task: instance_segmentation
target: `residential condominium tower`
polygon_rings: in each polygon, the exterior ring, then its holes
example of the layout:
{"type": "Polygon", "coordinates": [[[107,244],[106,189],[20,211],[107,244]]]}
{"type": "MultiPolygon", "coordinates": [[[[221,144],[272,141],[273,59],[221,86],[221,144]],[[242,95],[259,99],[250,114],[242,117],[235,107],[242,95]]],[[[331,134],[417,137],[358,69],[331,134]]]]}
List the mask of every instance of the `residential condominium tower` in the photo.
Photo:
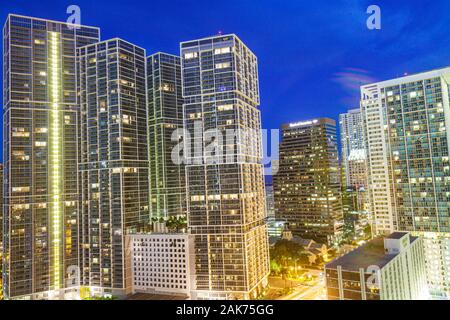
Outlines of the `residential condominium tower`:
{"type": "Polygon", "coordinates": [[[339,238],[342,232],[343,220],[340,175],[335,121],[327,118],[316,119],[282,125],[282,141],[280,145],[280,159],[278,172],[274,177],[275,214],[277,219],[286,221],[293,234],[323,243],[331,243],[339,238]]]}
{"type": "Polygon", "coordinates": [[[112,39],[78,49],[78,63],[81,118],[80,179],[82,188],[81,199],[81,242],[80,261],[82,285],[103,293],[107,292],[117,295],[129,293],[132,284],[127,282],[127,272],[125,235],[147,229],[150,222],[148,196],[148,162],[147,131],[145,50],[121,39],[112,39]]]}
{"type": "Polygon", "coordinates": [[[256,57],[236,35],[223,35],[181,43],[184,109],[184,125],[191,138],[184,137],[185,147],[188,223],[195,242],[195,274],[194,296],[200,299],[215,298],[241,299],[255,298],[266,284],[269,271],[269,264],[262,157],[261,128],[259,105],[259,89],[256,57]]]}
{"type": "Polygon", "coordinates": [[[165,218],[173,216],[186,216],[186,195],[185,172],[184,164],[178,163],[172,159],[172,153],[179,142],[177,132],[183,128],[183,106],[181,82],[181,63],[179,57],[163,53],[156,53],[147,58],[148,133],[149,137],[150,190],[150,211],[152,218],[165,218]]]}
{"type": "Polygon", "coordinates": [[[78,182],[77,170],[78,152],[77,144],[79,132],[77,126],[79,111],[77,104],[75,55],[76,48],[99,41],[99,28],[68,25],[64,23],[9,14],[3,30],[3,105],[4,139],[3,146],[5,183],[4,190],[5,233],[4,238],[5,257],[4,262],[4,290],[6,298],[28,297],[33,298],[47,298],[53,294],[59,294],[65,286],[68,270],[79,263],[79,245],[78,182]]]}
{"type": "Polygon", "coordinates": [[[392,191],[390,187],[389,169],[387,159],[388,151],[388,147],[385,142],[387,129],[385,108],[381,107],[381,96],[376,85],[368,85],[361,88],[361,111],[363,120],[364,138],[367,160],[367,173],[368,193],[369,207],[372,217],[372,233],[375,235],[385,235],[389,234],[395,230],[395,221],[394,207],[392,203],[392,191]]]}
{"type": "MultiPolygon", "coordinates": [[[[386,166],[389,170],[388,186],[384,191],[385,198],[389,197],[394,210],[396,228],[401,231],[408,231],[424,240],[426,266],[429,286],[432,296],[440,298],[450,298],[450,292],[450,151],[450,105],[449,98],[450,68],[436,70],[385,81],[362,87],[362,107],[373,108],[376,114],[385,113],[386,134],[379,140],[387,152],[383,161],[388,162],[386,166]]],[[[370,128],[368,128],[368,139],[372,139],[370,128]]]]}

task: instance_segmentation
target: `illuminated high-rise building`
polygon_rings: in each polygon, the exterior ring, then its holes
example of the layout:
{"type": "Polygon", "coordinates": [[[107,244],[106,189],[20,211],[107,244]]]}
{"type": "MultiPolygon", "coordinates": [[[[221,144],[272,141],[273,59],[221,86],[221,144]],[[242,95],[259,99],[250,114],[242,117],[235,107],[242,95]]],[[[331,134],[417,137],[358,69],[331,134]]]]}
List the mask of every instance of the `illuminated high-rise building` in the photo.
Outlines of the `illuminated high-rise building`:
{"type": "Polygon", "coordinates": [[[269,271],[269,264],[262,157],[261,124],[259,105],[259,90],[257,64],[257,58],[236,35],[223,35],[181,43],[184,109],[184,126],[191,136],[190,140],[185,137],[185,148],[188,224],[195,243],[195,272],[194,297],[199,299],[222,298],[232,299],[255,298],[267,282],[269,271]]]}
{"type": "Polygon", "coordinates": [[[341,142],[341,165],[344,172],[345,179],[343,187],[350,187],[356,192],[358,208],[360,210],[368,210],[369,208],[367,189],[367,163],[364,140],[363,125],[360,108],[356,109],[352,109],[345,113],[339,115],[339,119],[341,142]]]}
{"type": "Polygon", "coordinates": [[[323,243],[331,243],[339,238],[342,233],[343,221],[340,175],[337,144],[336,125],[334,120],[326,118],[310,120],[282,125],[282,141],[280,145],[280,159],[278,172],[274,177],[275,215],[278,220],[286,221],[293,234],[323,243]]]}
{"type": "Polygon", "coordinates": [[[375,191],[384,195],[384,201],[389,201],[394,213],[392,219],[397,230],[410,232],[414,235],[423,238],[428,283],[433,297],[450,298],[450,133],[450,103],[449,98],[450,68],[436,70],[385,81],[361,87],[362,98],[361,105],[367,121],[366,134],[370,149],[379,152],[372,155],[382,166],[369,170],[373,180],[382,178],[382,184],[374,185],[375,191]],[[385,171],[388,170],[386,182],[385,171]],[[372,125],[375,121],[379,125],[372,125]]]}
{"type": "Polygon", "coordinates": [[[78,115],[76,86],[77,82],[75,62],[76,48],[99,41],[99,28],[69,25],[64,23],[9,14],[3,30],[4,55],[3,62],[3,72],[4,140],[3,145],[5,184],[4,193],[5,224],[4,246],[5,250],[4,269],[4,290],[6,298],[45,298],[62,292],[71,266],[77,266],[79,261],[78,238],[80,228],[78,210],[79,199],[77,170],[78,154],[78,131],[77,127],[78,115]]]}
{"type": "Polygon", "coordinates": [[[147,57],[147,84],[149,152],[150,176],[150,211],[152,218],[156,218],[186,215],[186,191],[184,165],[172,160],[172,153],[178,143],[176,133],[183,128],[183,104],[181,82],[181,63],[179,57],[164,53],[157,53],[147,57]]]}
{"type": "Polygon", "coordinates": [[[91,292],[96,290],[100,293],[125,294],[132,288],[127,277],[126,248],[125,239],[126,235],[144,230],[150,223],[148,196],[148,160],[147,131],[145,50],[121,39],[117,38],[78,48],[78,62],[81,121],[80,137],[81,141],[80,154],[81,209],[80,218],[82,227],[80,237],[81,245],[80,262],[82,285],[91,288],[91,292]]]}
{"type": "Polygon", "coordinates": [[[388,171],[389,171],[387,159],[388,151],[385,141],[387,126],[385,108],[381,108],[380,98],[380,94],[376,85],[368,85],[361,88],[361,111],[363,122],[364,140],[367,158],[367,175],[369,210],[372,216],[372,233],[375,235],[386,235],[392,233],[395,229],[394,207],[392,204],[392,197],[389,180],[390,182],[388,171]]]}
{"type": "Polygon", "coordinates": [[[361,114],[360,108],[356,109],[352,109],[345,113],[339,115],[339,120],[341,140],[342,156],[341,158],[342,166],[344,170],[346,186],[351,186],[357,188],[366,188],[367,184],[366,181],[365,162],[366,158],[365,155],[364,138],[361,114]]]}

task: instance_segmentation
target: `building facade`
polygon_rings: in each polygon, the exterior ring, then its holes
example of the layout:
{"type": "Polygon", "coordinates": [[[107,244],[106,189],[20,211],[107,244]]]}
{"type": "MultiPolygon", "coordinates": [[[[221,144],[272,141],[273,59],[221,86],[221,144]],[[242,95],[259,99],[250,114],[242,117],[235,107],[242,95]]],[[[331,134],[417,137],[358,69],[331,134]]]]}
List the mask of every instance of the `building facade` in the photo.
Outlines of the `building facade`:
{"type": "Polygon", "coordinates": [[[321,243],[330,243],[338,239],[342,233],[343,221],[340,175],[338,156],[336,129],[336,124],[334,120],[326,118],[321,118],[282,125],[282,141],[280,145],[280,159],[278,172],[273,178],[274,186],[275,208],[276,219],[286,221],[293,234],[305,238],[312,239],[321,243]]]}
{"type": "Polygon", "coordinates": [[[393,232],[396,227],[395,209],[392,203],[392,191],[390,188],[390,181],[388,164],[387,160],[388,152],[387,146],[385,142],[386,136],[386,115],[385,110],[381,105],[381,96],[376,85],[369,85],[361,87],[361,111],[363,119],[364,139],[367,158],[367,175],[368,191],[369,209],[372,215],[372,231],[374,235],[385,235],[393,232]]]}
{"type": "Polygon", "coordinates": [[[269,271],[269,264],[262,157],[261,128],[259,105],[259,87],[256,57],[236,35],[224,35],[181,43],[184,109],[184,124],[186,131],[184,147],[186,164],[186,175],[188,222],[195,244],[195,264],[196,268],[195,297],[199,299],[223,298],[232,299],[242,299],[255,298],[266,284],[269,271]]]}
{"type": "MultiPolygon", "coordinates": [[[[3,251],[3,232],[4,234],[3,227],[3,187],[4,183],[3,176],[3,164],[0,164],[0,180],[2,184],[0,190],[0,269],[2,269],[2,265],[3,251]]],[[[1,278],[2,274],[0,271],[0,276],[1,278]]]]}
{"type": "MultiPolygon", "coordinates": [[[[365,101],[375,100],[377,113],[385,112],[385,137],[380,141],[385,143],[384,149],[388,151],[384,159],[389,170],[389,188],[384,190],[385,194],[391,195],[391,204],[394,210],[397,230],[407,231],[424,239],[425,255],[430,292],[434,298],[450,298],[450,183],[450,105],[449,98],[450,68],[436,70],[380,82],[372,85],[376,89],[365,101]]],[[[363,94],[368,90],[363,87],[363,94]]]]}
{"type": "Polygon", "coordinates": [[[395,232],[385,238],[377,238],[362,246],[344,255],[325,265],[326,284],[328,300],[423,300],[428,298],[428,292],[425,265],[425,260],[422,239],[403,232],[395,232]]]}
{"type": "Polygon", "coordinates": [[[339,120],[341,139],[341,146],[342,150],[341,155],[341,161],[343,169],[344,169],[346,186],[351,186],[360,189],[366,189],[367,187],[365,164],[366,158],[364,142],[364,137],[361,112],[359,108],[357,109],[352,109],[345,113],[339,115],[339,120]]]}
{"type": "Polygon", "coordinates": [[[5,298],[47,298],[60,293],[65,286],[68,270],[79,263],[79,236],[80,223],[78,214],[79,196],[77,168],[78,156],[78,130],[77,125],[79,113],[76,88],[77,81],[75,62],[76,48],[99,41],[99,28],[80,26],[76,28],[64,23],[9,14],[3,30],[3,72],[4,140],[3,145],[5,185],[4,190],[4,242],[5,254],[3,274],[5,298]]]}
{"type": "Polygon", "coordinates": [[[90,287],[92,292],[120,295],[127,293],[126,290],[125,235],[147,229],[150,223],[149,204],[147,131],[145,50],[120,39],[111,39],[78,49],[78,63],[81,118],[80,142],[80,161],[79,165],[81,188],[81,229],[80,233],[81,249],[80,253],[81,285],[90,287]]]}
{"type": "Polygon", "coordinates": [[[183,129],[183,103],[181,83],[181,63],[179,57],[163,53],[157,53],[147,57],[147,86],[148,108],[149,159],[150,169],[150,213],[153,218],[166,218],[172,216],[186,216],[186,197],[185,168],[183,164],[173,159],[172,153],[179,142],[177,138],[177,130],[183,129]]]}
{"type": "Polygon", "coordinates": [[[269,184],[271,185],[265,185],[266,204],[267,216],[269,218],[273,218],[275,217],[274,198],[274,191],[273,184],[269,184]]]}
{"type": "Polygon", "coordinates": [[[180,295],[190,297],[191,293],[191,285],[193,282],[195,269],[193,257],[194,246],[192,237],[187,234],[161,233],[152,233],[148,234],[138,234],[130,235],[128,240],[129,250],[131,265],[132,293],[140,293],[180,295]]]}

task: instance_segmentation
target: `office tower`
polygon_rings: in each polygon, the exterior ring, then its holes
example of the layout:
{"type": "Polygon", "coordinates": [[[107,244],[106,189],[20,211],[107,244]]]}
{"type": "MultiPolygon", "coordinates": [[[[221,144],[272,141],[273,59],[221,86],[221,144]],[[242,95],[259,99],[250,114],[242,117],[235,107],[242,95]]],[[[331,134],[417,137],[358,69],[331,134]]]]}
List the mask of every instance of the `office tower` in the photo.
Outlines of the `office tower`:
{"type": "Polygon", "coordinates": [[[339,115],[339,121],[341,137],[342,157],[342,164],[345,174],[346,186],[352,186],[358,188],[366,188],[367,184],[365,176],[366,176],[365,168],[364,164],[365,156],[364,138],[361,113],[360,109],[352,109],[347,112],[339,115]],[[363,165],[359,165],[358,159],[363,165]]]}
{"type": "Polygon", "coordinates": [[[344,255],[325,265],[326,284],[328,300],[420,300],[428,298],[428,292],[425,267],[425,262],[422,239],[403,232],[395,232],[384,238],[380,237],[372,240],[366,244],[344,255]]]}
{"type": "Polygon", "coordinates": [[[312,239],[322,243],[330,243],[338,239],[342,231],[343,218],[341,194],[340,173],[338,161],[338,155],[336,131],[336,124],[334,120],[325,118],[311,120],[282,125],[282,141],[280,145],[280,160],[278,174],[274,176],[275,211],[277,220],[285,220],[293,234],[305,238],[312,239]]]}
{"type": "Polygon", "coordinates": [[[357,192],[351,187],[346,188],[342,187],[342,201],[343,215],[344,223],[343,232],[346,237],[351,237],[355,236],[355,228],[357,223],[359,219],[360,214],[357,196],[357,192]]]}
{"type": "Polygon", "coordinates": [[[148,234],[135,234],[128,236],[127,242],[129,247],[128,253],[132,271],[132,290],[133,294],[145,293],[154,294],[164,294],[175,296],[190,297],[193,272],[195,268],[194,264],[193,253],[194,248],[192,235],[184,233],[150,233],[148,234]]]}
{"type": "Polygon", "coordinates": [[[79,48],[77,57],[79,77],[80,107],[81,111],[80,150],[80,182],[82,187],[81,200],[81,245],[80,260],[82,285],[90,287],[92,292],[109,293],[116,295],[124,295],[131,286],[126,280],[125,246],[124,237],[128,234],[141,231],[148,227],[150,222],[148,195],[148,162],[147,131],[145,50],[123,40],[117,38],[79,48]]]}
{"type": "Polygon", "coordinates": [[[3,146],[5,183],[5,234],[4,241],[5,251],[4,280],[5,298],[23,297],[43,298],[62,292],[69,267],[78,265],[78,200],[77,163],[78,157],[77,140],[77,125],[78,113],[76,87],[77,83],[75,61],[76,48],[99,41],[99,29],[85,26],[74,27],[65,23],[15,15],[8,15],[3,31],[4,54],[3,67],[4,142],[3,146]]]}
{"type": "Polygon", "coordinates": [[[262,157],[261,128],[259,105],[259,89],[256,57],[236,35],[224,35],[181,43],[184,109],[184,124],[191,137],[185,139],[188,222],[195,244],[196,283],[194,289],[197,299],[205,299],[217,297],[230,299],[255,298],[262,288],[266,285],[269,272],[269,264],[262,157]]]}
{"type": "Polygon", "coordinates": [[[172,158],[172,153],[178,143],[176,131],[183,128],[183,109],[181,81],[181,65],[179,57],[163,53],[157,53],[147,57],[147,74],[148,120],[149,150],[150,178],[150,211],[152,218],[157,218],[175,216],[184,216],[186,212],[186,192],[184,164],[177,163],[172,158]]]}
{"type": "Polygon", "coordinates": [[[360,109],[352,109],[347,112],[339,115],[339,120],[341,139],[341,162],[344,173],[345,179],[343,187],[352,187],[357,195],[358,205],[358,210],[368,210],[367,181],[367,162],[364,143],[364,134],[361,113],[360,109]]]}
{"type": "MultiPolygon", "coordinates": [[[[385,113],[386,134],[379,139],[382,149],[388,151],[382,160],[386,162],[389,173],[389,186],[384,190],[384,196],[389,195],[395,216],[397,230],[409,232],[424,239],[425,257],[430,291],[433,296],[439,298],[450,298],[450,180],[450,107],[449,96],[450,68],[436,70],[385,81],[362,87],[362,105],[370,105],[376,114],[385,113]]],[[[372,139],[372,131],[368,128],[368,140],[372,139]]]]}

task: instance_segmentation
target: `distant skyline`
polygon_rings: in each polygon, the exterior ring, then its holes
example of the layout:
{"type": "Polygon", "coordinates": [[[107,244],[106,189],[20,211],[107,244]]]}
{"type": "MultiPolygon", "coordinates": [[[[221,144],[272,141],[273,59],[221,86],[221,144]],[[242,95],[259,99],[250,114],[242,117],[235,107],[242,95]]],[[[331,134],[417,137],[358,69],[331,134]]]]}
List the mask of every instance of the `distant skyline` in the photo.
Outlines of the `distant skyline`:
{"type": "Polygon", "coordinates": [[[0,11],[0,19],[3,26],[8,13],[13,13],[42,18],[63,21],[67,19],[66,8],[73,3],[81,7],[81,24],[100,27],[102,40],[118,37],[136,44],[146,49],[149,55],[158,51],[179,55],[179,42],[214,35],[219,32],[237,34],[257,56],[259,65],[262,116],[264,129],[279,128],[283,123],[319,117],[329,117],[337,120],[340,113],[359,106],[359,85],[450,65],[450,38],[447,34],[450,18],[444,13],[450,10],[450,2],[443,0],[431,2],[406,0],[390,1],[384,0],[359,1],[355,0],[327,1],[243,1],[229,0],[225,6],[223,2],[198,0],[194,1],[149,2],[108,0],[90,1],[82,0],[60,1],[20,1],[3,2],[0,11]],[[382,14],[382,30],[368,30],[366,26],[366,8],[372,4],[380,6],[382,14]]]}

